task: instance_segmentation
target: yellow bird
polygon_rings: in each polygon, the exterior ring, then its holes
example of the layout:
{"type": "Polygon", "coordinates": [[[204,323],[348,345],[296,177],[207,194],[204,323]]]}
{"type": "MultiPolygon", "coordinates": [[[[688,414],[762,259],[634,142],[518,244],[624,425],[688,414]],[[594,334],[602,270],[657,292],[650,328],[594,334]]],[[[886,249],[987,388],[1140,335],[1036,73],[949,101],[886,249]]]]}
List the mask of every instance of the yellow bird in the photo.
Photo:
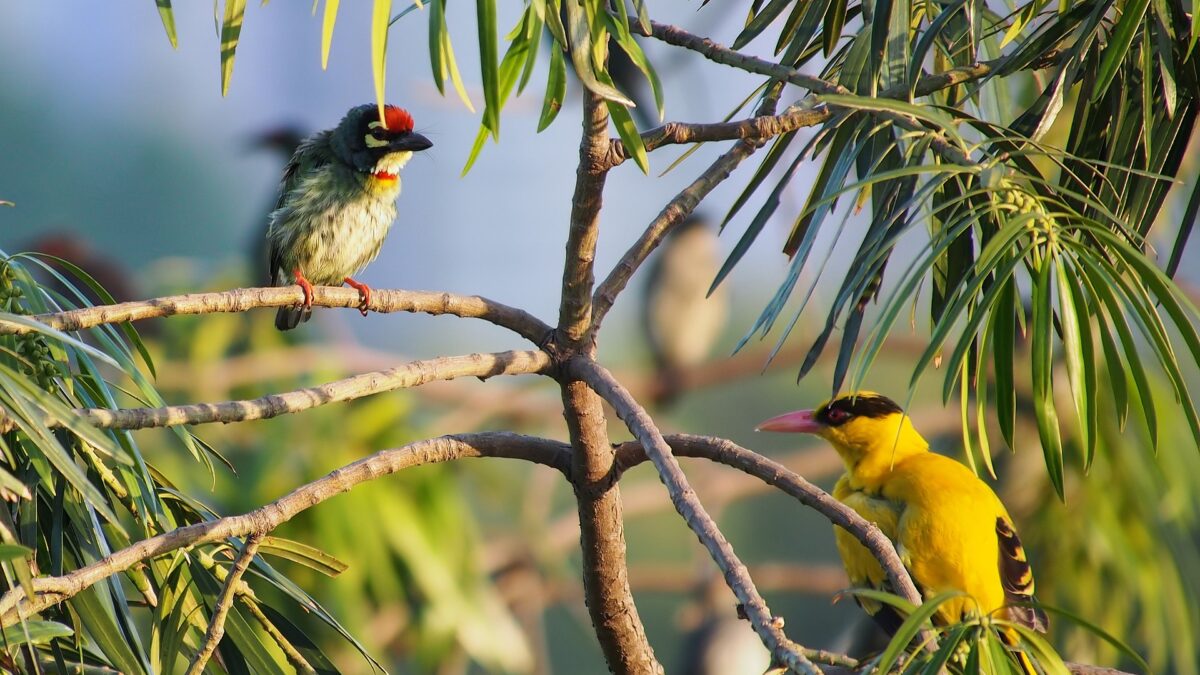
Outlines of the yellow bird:
{"type": "MultiPolygon", "coordinates": [[[[894,543],[915,584],[927,598],[948,590],[966,593],[942,604],[934,618],[940,623],[955,623],[972,614],[996,616],[1044,632],[1048,621],[1040,608],[1013,605],[1032,601],[1035,580],[1010,516],[996,494],[966,466],[932,451],[898,404],[874,392],[860,392],[831,400],[815,410],[802,410],[781,415],[759,424],[759,430],[812,433],[826,439],[844,460],[846,471],[834,487],[834,496],[880,528],[894,543]]],[[[853,585],[889,590],[881,565],[849,532],[835,526],[836,545],[853,585]]],[[[903,619],[889,607],[862,597],[858,602],[888,633],[894,633],[903,619]]]]}

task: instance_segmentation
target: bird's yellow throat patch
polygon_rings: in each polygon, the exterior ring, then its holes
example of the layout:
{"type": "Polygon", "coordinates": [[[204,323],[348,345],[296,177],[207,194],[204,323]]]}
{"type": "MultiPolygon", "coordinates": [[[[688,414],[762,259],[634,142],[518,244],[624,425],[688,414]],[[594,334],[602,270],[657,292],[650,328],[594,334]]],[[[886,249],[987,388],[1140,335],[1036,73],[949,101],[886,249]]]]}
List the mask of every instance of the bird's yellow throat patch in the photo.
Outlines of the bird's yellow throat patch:
{"type": "Polygon", "coordinates": [[[409,151],[402,151],[384,155],[377,163],[368,177],[366,185],[367,190],[373,194],[384,194],[398,190],[399,186],[399,172],[411,158],[413,153],[409,151]]]}

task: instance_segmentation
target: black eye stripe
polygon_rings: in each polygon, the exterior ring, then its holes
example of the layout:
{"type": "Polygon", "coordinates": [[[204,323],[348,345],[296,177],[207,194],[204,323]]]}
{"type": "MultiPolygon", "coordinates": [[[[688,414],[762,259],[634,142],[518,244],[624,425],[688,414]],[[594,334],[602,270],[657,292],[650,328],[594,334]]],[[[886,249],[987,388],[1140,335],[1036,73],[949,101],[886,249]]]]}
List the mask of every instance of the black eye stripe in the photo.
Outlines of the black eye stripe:
{"type": "Polygon", "coordinates": [[[838,426],[847,422],[856,417],[882,418],[892,414],[904,412],[900,406],[887,397],[875,395],[864,395],[856,397],[846,396],[833,400],[817,412],[816,419],[827,426],[838,426]]]}

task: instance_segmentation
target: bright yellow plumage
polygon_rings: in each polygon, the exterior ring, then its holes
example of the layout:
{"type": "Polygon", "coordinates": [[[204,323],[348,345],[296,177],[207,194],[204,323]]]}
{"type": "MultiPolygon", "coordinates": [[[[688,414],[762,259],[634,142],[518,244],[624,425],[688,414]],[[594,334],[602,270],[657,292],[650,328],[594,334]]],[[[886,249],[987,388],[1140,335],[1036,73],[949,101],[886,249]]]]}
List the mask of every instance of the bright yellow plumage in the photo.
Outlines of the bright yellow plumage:
{"type": "MultiPolygon", "coordinates": [[[[875,393],[861,392],[855,395],[839,397],[815,410],[790,413],[764,423],[760,429],[815,433],[830,442],[845,462],[846,472],[834,487],[834,496],[880,528],[894,543],[914,582],[926,597],[954,589],[967,594],[940,605],[936,619],[949,624],[974,613],[1003,617],[1044,631],[1045,615],[1036,609],[1009,605],[1033,599],[1033,578],[1008,513],[993,491],[961,463],[929,451],[928,445],[896,403],[875,393]]],[[[850,533],[835,527],[837,546],[851,582],[857,586],[885,588],[885,574],[875,559],[850,533]]],[[[896,617],[879,616],[889,612],[877,603],[863,599],[863,608],[894,630],[896,617]]]]}

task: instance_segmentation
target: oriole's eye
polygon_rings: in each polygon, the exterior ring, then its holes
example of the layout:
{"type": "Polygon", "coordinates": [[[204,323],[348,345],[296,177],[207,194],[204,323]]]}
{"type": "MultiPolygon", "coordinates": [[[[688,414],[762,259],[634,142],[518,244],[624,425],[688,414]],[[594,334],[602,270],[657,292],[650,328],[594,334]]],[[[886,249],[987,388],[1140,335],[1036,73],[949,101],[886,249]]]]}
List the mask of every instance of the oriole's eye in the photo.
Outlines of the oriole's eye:
{"type": "Polygon", "coordinates": [[[838,408],[830,408],[826,410],[826,416],[830,423],[835,424],[840,424],[849,420],[852,416],[851,412],[838,408]]]}

